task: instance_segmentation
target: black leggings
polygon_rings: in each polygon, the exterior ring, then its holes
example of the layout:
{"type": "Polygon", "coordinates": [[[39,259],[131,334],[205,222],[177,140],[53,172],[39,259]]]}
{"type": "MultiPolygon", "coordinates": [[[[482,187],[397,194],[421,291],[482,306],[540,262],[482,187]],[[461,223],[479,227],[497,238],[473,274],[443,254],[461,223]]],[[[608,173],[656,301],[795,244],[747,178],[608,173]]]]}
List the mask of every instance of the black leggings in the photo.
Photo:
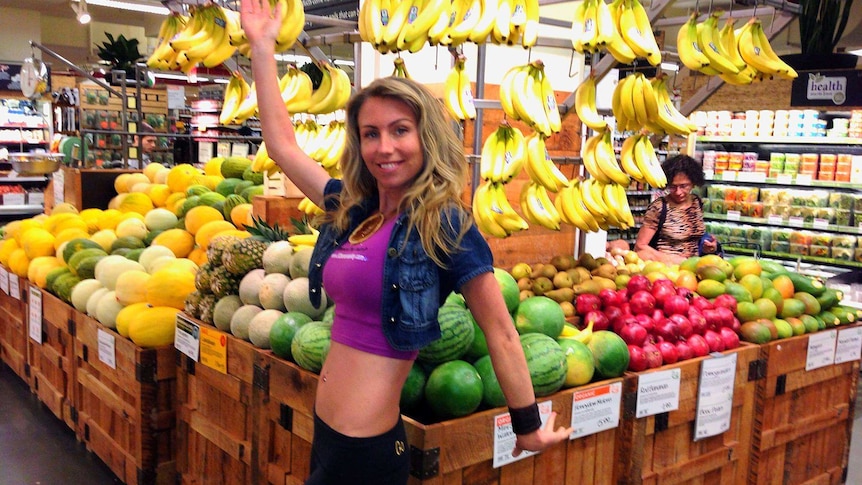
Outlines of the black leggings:
{"type": "Polygon", "coordinates": [[[314,414],[314,430],[311,454],[310,475],[304,485],[404,485],[408,482],[410,461],[404,425],[400,417],[398,423],[390,430],[382,435],[365,438],[350,437],[337,432],[314,414]]]}

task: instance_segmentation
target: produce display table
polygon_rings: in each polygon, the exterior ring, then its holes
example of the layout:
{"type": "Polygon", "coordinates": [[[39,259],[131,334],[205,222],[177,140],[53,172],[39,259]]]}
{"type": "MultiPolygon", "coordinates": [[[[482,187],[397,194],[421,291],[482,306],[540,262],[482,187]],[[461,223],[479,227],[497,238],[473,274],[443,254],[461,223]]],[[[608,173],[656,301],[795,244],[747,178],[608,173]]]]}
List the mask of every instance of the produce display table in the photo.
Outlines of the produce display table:
{"type": "Polygon", "coordinates": [[[77,435],[124,483],[135,485],[158,483],[176,483],[175,462],[177,453],[175,437],[176,357],[173,346],[143,349],[81,312],[75,312],[76,332],[75,340],[76,392],[78,414],[77,435]]]}
{"type": "Polygon", "coordinates": [[[26,382],[29,382],[29,365],[27,361],[27,343],[28,337],[26,296],[21,289],[27,287],[26,280],[9,273],[7,269],[0,267],[0,272],[2,272],[7,283],[13,280],[18,289],[17,294],[8,292],[8,284],[4,287],[5,291],[0,291],[0,357],[4,363],[10,367],[13,372],[26,382]]]}

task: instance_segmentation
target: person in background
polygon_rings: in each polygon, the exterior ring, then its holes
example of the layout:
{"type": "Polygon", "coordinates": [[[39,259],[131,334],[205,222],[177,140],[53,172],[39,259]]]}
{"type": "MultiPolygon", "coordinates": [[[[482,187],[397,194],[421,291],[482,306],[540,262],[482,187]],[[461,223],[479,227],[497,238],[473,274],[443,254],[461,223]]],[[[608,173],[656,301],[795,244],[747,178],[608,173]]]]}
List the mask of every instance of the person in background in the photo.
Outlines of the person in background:
{"type": "Polygon", "coordinates": [[[145,122],[141,122],[139,126],[138,133],[133,137],[133,141],[131,146],[136,147],[141,151],[140,157],[141,163],[136,159],[129,159],[129,168],[142,168],[151,162],[151,154],[156,150],[157,138],[156,133],[152,126],[145,122]]]}
{"type": "Polygon", "coordinates": [[[381,78],[353,96],[347,108],[347,146],[341,160],[342,180],[334,179],[299,147],[288,111],[280,96],[274,48],[283,12],[271,9],[268,0],[241,0],[241,22],[250,42],[263,137],[270,155],[298,188],[325,212],[311,262],[309,295],[314,305],[321,304],[322,283],[335,306],[331,346],[319,377],[314,404],[314,428],[308,484],[399,485],[408,483],[410,455],[399,407],[400,393],[420,348],[440,337],[437,310],[451,291],[460,291],[486,337],[494,368],[509,407],[516,440],[513,456],[525,450],[541,451],[568,438],[571,427],[554,429],[555,412],[542,424],[521,344],[493,272],[492,255],[460,197],[468,178],[462,145],[453,132],[441,103],[421,84],[402,78],[381,78]]]}
{"type": "Polygon", "coordinates": [[[667,264],[677,264],[692,256],[720,252],[720,246],[717,240],[705,231],[702,200],[692,192],[693,188],[702,186],[705,180],[701,165],[694,159],[686,155],[678,155],[668,159],[661,165],[669,182],[666,188],[666,195],[655,200],[648,206],[635,243],[635,249],[643,260],[661,261],[667,264]]]}

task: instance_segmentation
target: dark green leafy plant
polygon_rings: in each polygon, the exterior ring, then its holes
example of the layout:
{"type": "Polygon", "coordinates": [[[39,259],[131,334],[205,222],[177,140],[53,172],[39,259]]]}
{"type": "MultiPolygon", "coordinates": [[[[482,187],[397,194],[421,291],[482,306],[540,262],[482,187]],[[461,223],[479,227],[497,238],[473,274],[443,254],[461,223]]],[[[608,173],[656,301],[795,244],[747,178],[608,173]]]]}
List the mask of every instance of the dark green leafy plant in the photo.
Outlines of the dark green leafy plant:
{"type": "Polygon", "coordinates": [[[803,54],[828,54],[833,53],[835,48],[842,36],[847,24],[853,0],[800,0],[802,11],[799,17],[801,48],[803,54]]]}
{"type": "Polygon", "coordinates": [[[96,45],[99,58],[109,63],[114,70],[123,70],[127,72],[133,72],[135,63],[143,59],[143,57],[138,48],[139,39],[127,39],[121,34],[115,39],[112,34],[105,32],[108,41],[104,42],[100,45],[96,45]]]}

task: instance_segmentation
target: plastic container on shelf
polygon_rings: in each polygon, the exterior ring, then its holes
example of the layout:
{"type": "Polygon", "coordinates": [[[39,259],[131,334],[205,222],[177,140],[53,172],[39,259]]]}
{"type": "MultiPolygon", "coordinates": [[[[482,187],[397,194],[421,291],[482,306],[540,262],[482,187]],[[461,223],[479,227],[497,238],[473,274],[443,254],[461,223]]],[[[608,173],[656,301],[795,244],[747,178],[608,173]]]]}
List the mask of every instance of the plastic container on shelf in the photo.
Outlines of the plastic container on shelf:
{"type": "Polygon", "coordinates": [[[775,252],[784,253],[790,253],[790,243],[782,241],[777,241],[773,240],[770,245],[770,250],[775,252]]]}
{"type": "Polygon", "coordinates": [[[852,218],[851,211],[847,209],[835,209],[835,224],[842,226],[850,226],[852,223],[852,218]]]}
{"type": "Polygon", "coordinates": [[[831,245],[833,247],[847,248],[852,249],[857,247],[857,236],[839,235],[832,236],[831,245]]]}
{"type": "Polygon", "coordinates": [[[855,252],[859,250],[848,248],[839,248],[833,247],[831,250],[831,257],[835,259],[850,261],[854,259],[855,252]]]}
{"type": "Polygon", "coordinates": [[[816,245],[811,245],[809,248],[809,255],[813,256],[822,257],[830,257],[831,252],[829,246],[816,245]]]}
{"type": "Polygon", "coordinates": [[[790,243],[789,253],[796,255],[806,256],[810,255],[810,245],[802,244],[798,244],[790,243]]]}

